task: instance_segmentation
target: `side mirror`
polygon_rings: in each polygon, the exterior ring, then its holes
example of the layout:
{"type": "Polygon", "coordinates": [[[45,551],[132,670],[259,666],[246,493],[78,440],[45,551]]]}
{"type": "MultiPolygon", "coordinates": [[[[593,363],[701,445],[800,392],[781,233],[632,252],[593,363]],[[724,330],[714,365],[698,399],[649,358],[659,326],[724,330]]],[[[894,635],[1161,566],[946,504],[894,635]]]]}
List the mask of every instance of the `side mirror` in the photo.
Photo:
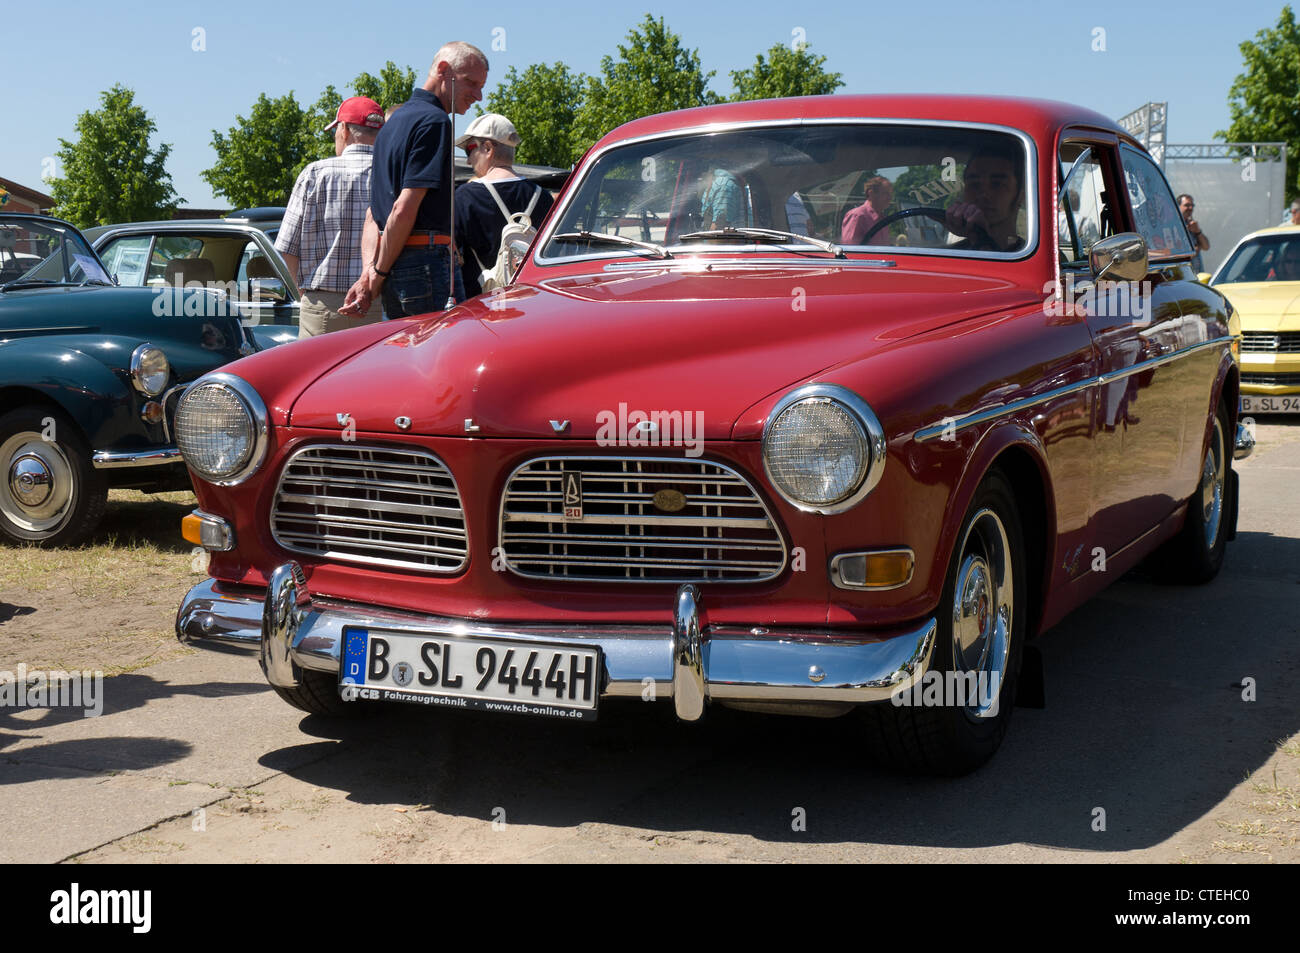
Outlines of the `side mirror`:
{"type": "Polygon", "coordinates": [[[1208,286],[1212,277],[1212,274],[1207,272],[1201,272],[1197,274],[1197,279],[1200,283],[1208,286]]]}
{"type": "Polygon", "coordinates": [[[278,304],[282,304],[288,302],[288,292],[283,281],[278,278],[249,278],[250,296],[253,301],[268,301],[278,304]]]}
{"type": "Polygon", "coordinates": [[[1089,255],[1091,270],[1095,279],[1128,282],[1137,281],[1145,277],[1149,271],[1147,245],[1142,236],[1133,232],[1125,232],[1094,242],[1089,255]]]}
{"type": "Polygon", "coordinates": [[[507,247],[508,251],[509,263],[512,278],[519,270],[526,258],[531,243],[523,239],[517,238],[509,241],[507,247]]]}

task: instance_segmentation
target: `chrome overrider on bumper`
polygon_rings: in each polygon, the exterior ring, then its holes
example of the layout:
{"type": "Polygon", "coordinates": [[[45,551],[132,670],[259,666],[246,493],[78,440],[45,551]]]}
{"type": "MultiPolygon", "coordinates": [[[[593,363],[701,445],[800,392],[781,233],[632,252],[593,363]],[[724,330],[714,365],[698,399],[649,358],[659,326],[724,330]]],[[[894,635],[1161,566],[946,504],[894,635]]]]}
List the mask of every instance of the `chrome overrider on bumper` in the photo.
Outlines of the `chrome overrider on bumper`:
{"type": "Polygon", "coordinates": [[[678,587],[670,626],[488,623],[414,614],[311,597],[300,564],[291,560],[272,572],[265,598],[220,593],[210,579],[192,588],[179,609],[176,624],[178,638],[186,644],[220,641],[260,646],[260,662],[270,684],[291,689],[300,683],[303,669],[338,673],[344,626],[388,627],[438,638],[474,638],[600,645],[607,675],[602,697],[642,697],[651,681],[657,698],[671,697],[679,719],[698,721],[708,700],[753,704],[861,703],[883,701],[917,683],[928,669],[937,629],[931,618],[885,640],[828,638],[825,631],[701,625],[700,590],[695,584],[678,587]]]}

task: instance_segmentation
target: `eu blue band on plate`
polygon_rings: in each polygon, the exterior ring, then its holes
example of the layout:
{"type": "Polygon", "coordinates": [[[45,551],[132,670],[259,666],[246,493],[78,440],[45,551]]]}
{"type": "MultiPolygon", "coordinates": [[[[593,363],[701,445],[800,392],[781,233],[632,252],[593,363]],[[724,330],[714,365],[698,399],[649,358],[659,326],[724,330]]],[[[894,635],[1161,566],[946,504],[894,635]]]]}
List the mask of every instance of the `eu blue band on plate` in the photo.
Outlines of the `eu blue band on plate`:
{"type": "Polygon", "coordinates": [[[342,681],[360,685],[365,683],[368,636],[367,630],[356,628],[348,630],[344,651],[342,681]]]}

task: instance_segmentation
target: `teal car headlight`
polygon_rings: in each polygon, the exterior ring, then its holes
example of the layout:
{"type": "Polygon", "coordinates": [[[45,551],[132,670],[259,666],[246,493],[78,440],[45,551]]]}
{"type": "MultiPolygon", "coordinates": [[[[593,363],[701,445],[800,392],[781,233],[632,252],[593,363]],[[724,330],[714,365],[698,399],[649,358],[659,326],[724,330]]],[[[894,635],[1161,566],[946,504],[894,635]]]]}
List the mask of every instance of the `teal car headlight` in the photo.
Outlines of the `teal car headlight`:
{"type": "Polygon", "coordinates": [[[266,407],[257,392],[246,382],[231,374],[219,372],[207,375],[190,387],[182,397],[177,410],[175,425],[177,445],[186,464],[205,481],[224,486],[238,485],[255,472],[266,456],[269,428],[266,407]]]}
{"type": "Polygon", "coordinates": [[[798,509],[826,514],[840,512],[854,506],[880,481],[886,452],[883,430],[870,406],[853,392],[839,385],[815,384],[799,388],[782,398],[770,414],[763,436],[763,459],[765,471],[774,488],[798,509]]]}
{"type": "Polygon", "coordinates": [[[130,359],[129,371],[134,387],[141,393],[149,397],[155,397],[165,389],[170,377],[170,366],[165,354],[161,349],[146,343],[135,348],[130,359]]]}

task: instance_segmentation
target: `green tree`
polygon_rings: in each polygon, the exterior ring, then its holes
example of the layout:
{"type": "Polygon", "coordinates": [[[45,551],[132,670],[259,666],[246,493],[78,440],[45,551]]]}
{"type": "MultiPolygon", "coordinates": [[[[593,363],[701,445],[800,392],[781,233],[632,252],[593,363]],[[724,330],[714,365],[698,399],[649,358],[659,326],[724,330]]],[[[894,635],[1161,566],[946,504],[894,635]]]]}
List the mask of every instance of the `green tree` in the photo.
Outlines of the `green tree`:
{"type": "Polygon", "coordinates": [[[144,109],[134,104],[134,92],[118,84],[101,94],[102,108],[82,113],[74,123],[78,138],[75,143],[61,139],[57,156],[64,176],[48,180],[56,203],[55,214],[83,228],[99,224],[169,218],[179,201],[165,167],[172,145],[163,143],[152,153],[148,143],[157,126],[144,109]]]}
{"type": "Polygon", "coordinates": [[[1276,28],[1258,31],[1254,41],[1243,41],[1239,47],[1244,59],[1245,71],[1237,76],[1229,91],[1228,103],[1231,123],[1227,130],[1217,132],[1215,136],[1230,142],[1285,141],[1288,148],[1285,199],[1289,201],[1300,193],[1300,87],[1300,28],[1290,5],[1283,7],[1276,28]]]}
{"type": "Polygon", "coordinates": [[[319,129],[333,118],[333,110],[325,122],[320,122],[315,109],[303,110],[291,92],[274,100],[261,93],[247,118],[236,115],[236,125],[224,136],[214,129],[212,145],[217,154],[217,163],[200,173],[216,194],[223,196],[237,207],[286,204],[299,171],[309,162],[319,157],[319,129]]]}
{"type": "Polygon", "coordinates": [[[507,116],[516,127],[522,139],[515,158],[520,162],[561,167],[569,167],[586,149],[576,148],[572,134],[587,78],[581,73],[574,74],[562,61],[550,65],[533,63],[520,74],[511,66],[500,83],[486,99],[485,106],[479,113],[492,112],[507,116]]]}
{"type": "Polygon", "coordinates": [[[602,58],[600,76],[587,78],[584,98],[575,118],[572,141],[574,152],[579,155],[612,128],[637,118],[661,112],[716,103],[722,100],[707,87],[715,71],[703,72],[698,51],[685,49],[679,36],[667,28],[663,18],[656,19],[647,13],[640,24],[627,33],[627,45],[618,45],[618,59],[608,55],[602,58]]]}
{"type": "Polygon", "coordinates": [[[767,59],[759,53],[753,66],[746,70],[732,71],[730,75],[735,89],[731,97],[732,102],[785,97],[830,94],[843,85],[842,74],[824,70],[825,56],[815,56],[809,53],[806,45],[800,45],[797,50],[778,43],[767,50],[767,59]]]}
{"type": "Polygon", "coordinates": [[[366,96],[374,100],[385,110],[405,102],[409,99],[416,84],[416,73],[412,67],[399,67],[390,60],[385,63],[378,76],[365,72],[360,73],[351,83],[355,95],[366,96]]]}

